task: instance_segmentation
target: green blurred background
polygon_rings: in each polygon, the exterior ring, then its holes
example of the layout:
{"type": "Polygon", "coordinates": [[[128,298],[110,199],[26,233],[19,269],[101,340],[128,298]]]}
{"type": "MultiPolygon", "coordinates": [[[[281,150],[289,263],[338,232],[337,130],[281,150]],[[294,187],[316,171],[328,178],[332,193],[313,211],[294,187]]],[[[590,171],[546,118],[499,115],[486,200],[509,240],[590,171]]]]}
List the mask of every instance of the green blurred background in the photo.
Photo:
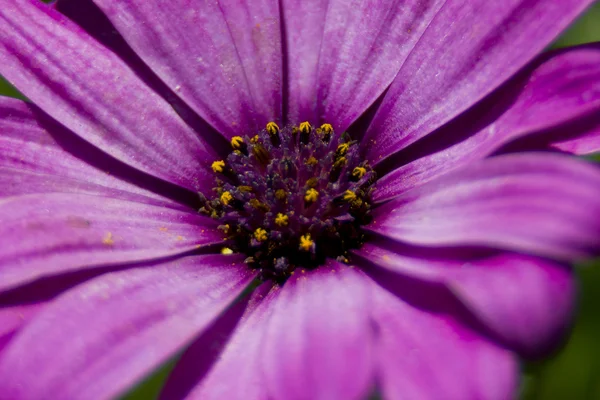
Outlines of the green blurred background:
{"type": "MultiPolygon", "coordinates": [[[[580,279],[581,293],[577,314],[572,335],[564,347],[551,358],[540,362],[525,364],[521,398],[527,400],[555,400],[578,399],[600,400],[600,260],[583,265],[577,265],[576,270],[580,279]]],[[[563,47],[600,40],[600,2],[597,3],[555,42],[554,48],[563,47]]],[[[151,399],[155,397],[170,369],[169,365],[163,368],[141,385],[126,396],[126,400],[151,399]]],[[[0,95],[23,98],[15,89],[0,77],[0,95]]],[[[592,158],[600,163],[600,155],[592,158]]]]}

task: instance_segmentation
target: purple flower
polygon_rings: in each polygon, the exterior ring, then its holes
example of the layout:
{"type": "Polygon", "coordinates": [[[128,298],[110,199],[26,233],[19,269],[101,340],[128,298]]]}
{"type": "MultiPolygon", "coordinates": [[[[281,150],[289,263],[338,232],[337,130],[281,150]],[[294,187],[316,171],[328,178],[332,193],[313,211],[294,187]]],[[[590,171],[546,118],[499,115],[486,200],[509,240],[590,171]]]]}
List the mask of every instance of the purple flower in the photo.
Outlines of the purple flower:
{"type": "Polygon", "coordinates": [[[32,0],[13,0],[0,7],[0,72],[32,102],[0,98],[0,394],[9,399],[102,399],[120,396],[169,359],[181,355],[162,392],[163,398],[256,399],[359,399],[376,390],[386,399],[505,399],[513,396],[518,385],[518,357],[538,357],[553,349],[568,329],[575,293],[570,264],[600,251],[600,168],[570,155],[600,151],[600,43],[536,56],[593,0],[399,0],[395,1],[307,0],[198,1],[194,0],[62,0],[51,6],[32,0]]]}

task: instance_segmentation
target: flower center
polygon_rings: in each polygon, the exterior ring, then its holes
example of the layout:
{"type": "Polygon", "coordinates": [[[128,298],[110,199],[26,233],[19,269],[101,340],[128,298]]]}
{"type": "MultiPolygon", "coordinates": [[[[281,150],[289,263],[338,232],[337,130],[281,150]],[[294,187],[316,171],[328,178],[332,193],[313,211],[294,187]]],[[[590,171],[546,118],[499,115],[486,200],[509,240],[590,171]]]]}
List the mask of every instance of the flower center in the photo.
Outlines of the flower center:
{"type": "Polygon", "coordinates": [[[307,122],[282,128],[270,121],[264,129],[252,138],[235,136],[231,141],[233,150],[226,160],[215,161],[212,165],[215,176],[214,198],[210,199],[203,198],[204,204],[200,211],[220,221],[220,228],[228,238],[228,246],[223,253],[240,252],[248,255],[246,262],[253,268],[259,269],[263,279],[284,280],[298,267],[315,268],[330,257],[347,263],[348,250],[359,247],[365,239],[360,227],[369,221],[371,187],[376,178],[375,172],[365,163],[361,161],[358,146],[345,135],[336,135],[330,123],[315,129],[307,122]]]}

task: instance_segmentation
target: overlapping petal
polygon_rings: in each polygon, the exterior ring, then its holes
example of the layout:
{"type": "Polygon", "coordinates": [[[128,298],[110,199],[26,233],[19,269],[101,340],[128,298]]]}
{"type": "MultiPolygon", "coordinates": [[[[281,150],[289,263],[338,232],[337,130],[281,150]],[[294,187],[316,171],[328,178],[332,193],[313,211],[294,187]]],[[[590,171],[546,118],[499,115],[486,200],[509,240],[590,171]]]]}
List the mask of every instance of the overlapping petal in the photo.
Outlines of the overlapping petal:
{"type": "Polygon", "coordinates": [[[507,399],[512,397],[517,387],[518,362],[509,351],[500,347],[462,325],[448,315],[430,313],[413,307],[380,288],[374,291],[372,311],[374,322],[378,328],[375,343],[377,362],[377,374],[383,397],[390,400],[401,399],[507,399]]]}
{"type": "Polygon", "coordinates": [[[336,130],[343,131],[363,113],[387,87],[441,5],[443,0],[414,1],[360,1],[333,0],[311,2],[295,0],[284,0],[282,4],[282,13],[285,18],[286,52],[289,92],[289,122],[309,121],[333,123],[336,130]]]}
{"type": "Polygon", "coordinates": [[[253,134],[264,127],[267,122],[281,119],[282,87],[282,64],[279,13],[277,0],[243,1],[228,0],[215,2],[181,0],[166,2],[96,0],[95,2],[104,12],[128,43],[155,73],[202,117],[221,133],[228,137],[241,134],[253,134]]]}
{"type": "Polygon", "coordinates": [[[356,252],[360,258],[400,275],[417,279],[424,282],[437,284],[449,290],[460,301],[485,328],[506,345],[526,356],[537,356],[553,348],[559,343],[570,324],[575,300],[575,289],[574,276],[570,268],[547,260],[514,253],[455,254],[450,256],[431,249],[405,246],[368,243],[356,252]]]}
{"type": "Polygon", "coordinates": [[[600,169],[595,165],[563,155],[535,153],[505,155],[487,159],[446,175],[405,193],[375,210],[373,223],[366,229],[397,240],[414,244],[434,246],[476,245],[513,250],[571,261],[585,257],[598,251],[600,246],[600,169]]]}
{"type": "Polygon", "coordinates": [[[426,182],[449,171],[485,157],[512,140],[535,133],[538,149],[546,148],[548,142],[557,142],[556,146],[577,153],[599,146],[598,132],[594,133],[594,126],[584,126],[581,134],[573,135],[573,124],[579,120],[587,120],[589,115],[600,113],[600,45],[594,44],[542,56],[526,71],[516,77],[473,109],[463,114],[456,120],[407,149],[407,154],[415,158],[421,153],[422,157],[396,169],[379,179],[379,190],[374,193],[374,200],[382,201],[426,182]],[[568,124],[561,132],[543,133],[548,130],[568,124]],[[569,133],[575,137],[569,139],[569,133]]]}
{"type": "Polygon", "coordinates": [[[0,356],[0,390],[7,398],[45,398],[50,392],[54,398],[111,398],[121,394],[155,368],[173,356],[212,323],[215,319],[244,289],[252,279],[252,275],[243,263],[243,257],[209,256],[184,258],[160,265],[151,265],[103,275],[64,294],[47,307],[14,339],[0,356]],[[75,339],[64,332],[77,332],[75,339]]]}
{"type": "Polygon", "coordinates": [[[440,10],[402,67],[384,98],[366,134],[368,160],[377,163],[438,128],[470,107],[490,93],[515,73],[540,52],[580,13],[591,4],[592,0],[545,1],[541,0],[513,0],[498,2],[483,0],[448,0],[440,10]]]}
{"type": "Polygon", "coordinates": [[[213,221],[192,212],[133,202],[95,195],[54,193],[49,194],[8,197],[0,200],[0,235],[6,238],[14,237],[19,240],[3,240],[0,244],[0,291],[47,276],[75,270],[147,260],[183,253],[203,246],[220,242],[222,238],[213,221]]]}
{"type": "Polygon", "coordinates": [[[232,400],[243,399],[265,399],[269,397],[260,365],[262,357],[261,349],[268,344],[262,340],[267,321],[272,312],[276,288],[269,294],[272,284],[265,283],[254,291],[248,301],[241,301],[231,307],[212,328],[196,341],[184,354],[171,374],[161,393],[161,398],[166,400],[187,399],[206,399],[211,400],[228,399],[232,400]]]}
{"type": "Polygon", "coordinates": [[[89,36],[63,15],[39,2],[24,0],[17,0],[0,9],[0,31],[3,38],[0,48],[3,60],[0,72],[38,106],[66,127],[115,158],[142,171],[195,191],[208,186],[210,177],[205,172],[213,156],[209,144],[183,122],[168,103],[147,87],[120,59],[89,36]]]}
{"type": "Polygon", "coordinates": [[[262,365],[266,383],[272,399],[362,399],[374,386],[372,373],[373,357],[371,345],[371,329],[369,321],[370,299],[367,278],[358,271],[332,262],[312,272],[297,271],[285,284],[276,298],[269,300],[275,303],[263,338],[262,365]]]}

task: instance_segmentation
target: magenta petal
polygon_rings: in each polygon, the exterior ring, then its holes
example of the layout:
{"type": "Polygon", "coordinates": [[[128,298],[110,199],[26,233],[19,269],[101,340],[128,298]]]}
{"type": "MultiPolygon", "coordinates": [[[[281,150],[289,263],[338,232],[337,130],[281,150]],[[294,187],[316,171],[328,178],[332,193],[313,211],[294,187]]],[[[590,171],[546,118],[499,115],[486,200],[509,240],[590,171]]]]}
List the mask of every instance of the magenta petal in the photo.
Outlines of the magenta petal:
{"type": "Polygon", "coordinates": [[[566,152],[579,155],[585,155],[600,152],[600,117],[592,123],[584,127],[584,129],[579,134],[573,137],[568,134],[573,132],[565,132],[565,137],[559,137],[552,141],[550,145],[553,148],[566,152]]]}
{"type": "Polygon", "coordinates": [[[67,292],[42,311],[9,345],[0,357],[0,392],[8,398],[45,398],[50,392],[53,398],[78,398],[95,399],[116,397],[138,382],[147,374],[174,355],[210,325],[214,320],[242,291],[252,281],[252,275],[243,263],[243,257],[209,256],[184,258],[166,264],[142,267],[103,275],[67,292]]]}
{"type": "Polygon", "coordinates": [[[22,304],[0,308],[0,355],[3,349],[10,341],[18,330],[23,326],[38,312],[47,304],[44,302],[35,302],[37,303],[26,304],[22,304]]]}
{"type": "Polygon", "coordinates": [[[187,210],[183,211],[163,207],[89,195],[56,193],[10,197],[0,200],[0,235],[4,238],[0,243],[0,291],[46,276],[74,270],[146,260],[180,254],[205,245],[222,242],[222,238],[213,221],[187,210]]]}
{"type": "Polygon", "coordinates": [[[115,55],[95,41],[72,22],[52,8],[38,2],[16,0],[0,10],[0,51],[3,61],[0,65],[0,73],[37,105],[62,124],[89,142],[121,161],[157,177],[193,190],[202,187],[202,181],[210,179],[210,174],[204,173],[213,158],[209,145],[195,132],[182,122],[170,105],[152,91],[115,55]]]}
{"type": "Polygon", "coordinates": [[[195,342],[183,355],[170,376],[161,393],[161,398],[167,400],[184,399],[226,399],[230,400],[243,399],[268,399],[267,389],[259,366],[262,358],[261,350],[264,345],[263,334],[268,317],[272,311],[274,290],[269,294],[272,284],[265,283],[254,291],[248,301],[240,301],[221,316],[215,325],[195,342]]]}
{"type": "Polygon", "coordinates": [[[82,140],[54,121],[35,106],[16,99],[0,97],[0,197],[48,192],[93,193],[130,200],[172,207],[181,207],[150,190],[141,189],[142,184],[158,191],[157,179],[149,182],[152,178],[123,165],[82,140]]]}
{"type": "Polygon", "coordinates": [[[544,55],[537,60],[532,67],[512,80],[480,104],[440,130],[415,145],[426,155],[403,166],[382,177],[379,182],[379,190],[373,194],[376,201],[386,200],[451,170],[487,156],[515,138],[537,133],[538,148],[544,148],[546,143],[556,137],[555,146],[564,150],[580,153],[600,148],[599,127],[587,127],[581,136],[560,139],[560,134],[545,134],[544,131],[568,123],[568,127],[563,128],[565,135],[573,131],[570,123],[600,111],[600,45],[587,45],[581,47],[544,55]],[[449,143],[446,148],[441,147],[444,142],[449,143]]]}
{"type": "Polygon", "coordinates": [[[263,338],[262,365],[267,387],[273,399],[363,399],[373,386],[372,366],[371,329],[369,318],[369,298],[367,278],[355,269],[333,263],[310,272],[296,271],[273,300],[274,308],[263,338]]]}
{"type": "Polygon", "coordinates": [[[499,86],[540,52],[594,0],[569,0],[557,1],[535,0],[508,0],[499,2],[486,0],[448,0],[432,22],[399,72],[385,97],[366,134],[366,140],[372,140],[372,146],[366,151],[370,162],[376,163],[436,129],[474,104],[499,86]]]}
{"type": "Polygon", "coordinates": [[[600,248],[600,170],[595,165],[563,155],[537,153],[524,153],[499,156],[472,164],[468,167],[452,172],[415,189],[407,192],[375,210],[374,221],[367,229],[400,241],[422,245],[450,246],[461,245],[476,245],[520,251],[570,261],[598,253],[600,248]]]}
{"type": "Polygon", "coordinates": [[[395,273],[446,286],[473,314],[486,330],[525,356],[537,356],[555,348],[569,327],[575,299],[575,286],[573,273],[568,267],[549,261],[524,255],[508,253],[458,257],[436,257],[434,252],[427,249],[416,252],[397,246],[393,247],[368,243],[356,253],[361,257],[379,266],[395,273]]]}
{"type": "Polygon", "coordinates": [[[291,122],[310,121],[322,121],[332,123],[336,130],[343,131],[371,105],[390,83],[427,26],[444,1],[438,0],[424,2],[419,0],[365,1],[334,0],[327,2],[283,1],[282,6],[286,20],[287,50],[290,94],[289,98],[290,118],[291,122]]]}
{"type": "Polygon", "coordinates": [[[281,119],[282,84],[282,62],[278,4],[276,0],[230,1],[211,2],[195,0],[177,0],[165,2],[141,1],[95,0],[96,4],[100,7],[133,49],[154,71],[170,87],[209,123],[219,131],[229,137],[242,133],[252,134],[265,126],[267,122],[281,119]]]}
{"type": "Polygon", "coordinates": [[[384,399],[399,399],[477,399],[502,400],[514,397],[517,389],[519,369],[517,361],[510,352],[499,347],[461,325],[449,316],[427,312],[413,307],[381,288],[374,291],[373,318],[378,329],[375,343],[378,379],[384,399]]]}

